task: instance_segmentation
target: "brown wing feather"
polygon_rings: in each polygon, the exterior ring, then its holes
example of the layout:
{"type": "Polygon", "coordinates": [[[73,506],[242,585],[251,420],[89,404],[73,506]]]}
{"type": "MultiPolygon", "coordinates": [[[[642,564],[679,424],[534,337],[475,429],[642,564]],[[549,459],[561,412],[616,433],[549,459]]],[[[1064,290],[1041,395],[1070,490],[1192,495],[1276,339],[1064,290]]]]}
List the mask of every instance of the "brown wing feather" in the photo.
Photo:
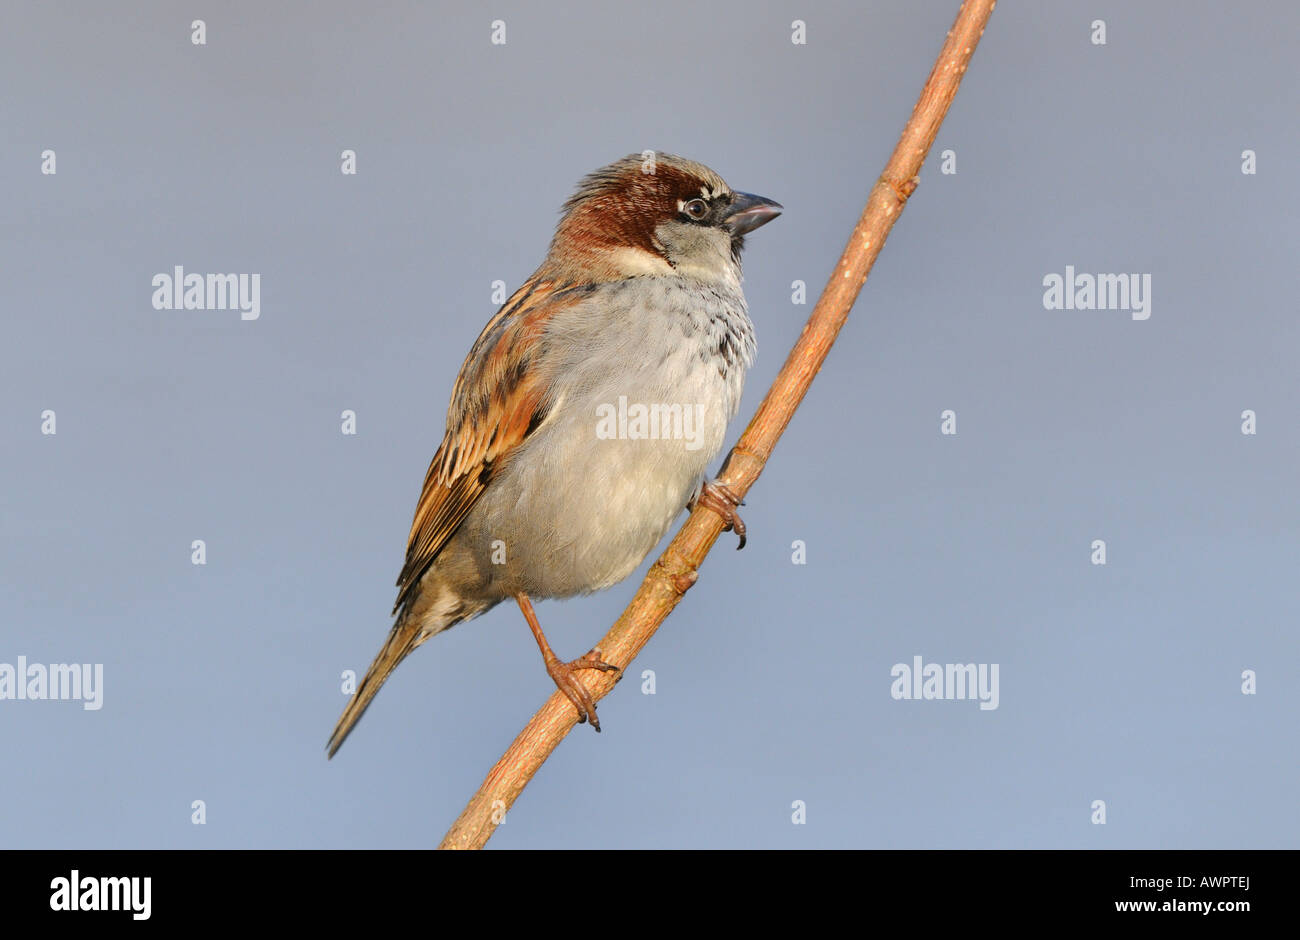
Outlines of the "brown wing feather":
{"type": "Polygon", "coordinates": [[[533,362],[540,353],[545,323],[558,307],[581,300],[581,293],[535,277],[516,291],[484,328],[463,365],[454,388],[448,412],[446,435],[430,463],[411,526],[405,563],[397,582],[399,590],[394,613],[408,601],[415,586],[477,501],[503,462],[544,419],[551,403],[533,362]]]}

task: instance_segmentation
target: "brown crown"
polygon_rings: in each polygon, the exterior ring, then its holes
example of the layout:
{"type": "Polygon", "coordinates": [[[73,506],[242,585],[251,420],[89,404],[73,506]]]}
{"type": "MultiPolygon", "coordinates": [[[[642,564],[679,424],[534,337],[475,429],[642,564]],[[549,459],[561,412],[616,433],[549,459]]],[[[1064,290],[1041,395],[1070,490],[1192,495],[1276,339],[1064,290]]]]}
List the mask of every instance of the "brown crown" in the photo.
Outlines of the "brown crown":
{"type": "Polygon", "coordinates": [[[611,249],[631,247],[658,253],[653,233],[659,224],[678,215],[681,203],[705,195],[731,192],[723,179],[706,166],[668,154],[655,153],[652,173],[642,172],[648,162],[639,154],[632,154],[588,175],[565,204],[551,249],[552,259],[558,253],[567,255],[566,262],[576,261],[580,257],[593,259],[611,249]]]}

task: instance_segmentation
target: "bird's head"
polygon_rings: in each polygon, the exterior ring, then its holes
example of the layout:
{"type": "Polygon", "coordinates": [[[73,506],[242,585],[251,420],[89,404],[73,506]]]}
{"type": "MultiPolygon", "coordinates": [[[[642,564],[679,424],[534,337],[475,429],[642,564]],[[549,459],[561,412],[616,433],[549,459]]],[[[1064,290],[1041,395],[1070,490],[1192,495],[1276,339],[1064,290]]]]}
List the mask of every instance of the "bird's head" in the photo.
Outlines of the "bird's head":
{"type": "Polygon", "coordinates": [[[666,153],[633,154],[587,175],[565,205],[545,266],[550,273],[566,280],[607,281],[639,276],[677,275],[711,283],[739,283],[740,253],[745,235],[779,215],[782,207],[770,199],[732,190],[721,177],[706,166],[666,153]]]}

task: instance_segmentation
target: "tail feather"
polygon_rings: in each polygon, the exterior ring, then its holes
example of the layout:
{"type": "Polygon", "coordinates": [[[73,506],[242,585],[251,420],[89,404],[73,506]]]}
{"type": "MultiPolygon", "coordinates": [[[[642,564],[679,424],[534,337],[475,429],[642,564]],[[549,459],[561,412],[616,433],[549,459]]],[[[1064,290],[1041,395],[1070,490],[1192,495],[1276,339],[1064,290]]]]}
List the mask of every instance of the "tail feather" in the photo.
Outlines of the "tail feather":
{"type": "Polygon", "coordinates": [[[336,725],[327,745],[328,757],[332,758],[368,707],[371,701],[398,664],[427,638],[412,620],[402,616],[393,626],[386,641],[369,668],[353,696],[348,703],[336,725]]]}

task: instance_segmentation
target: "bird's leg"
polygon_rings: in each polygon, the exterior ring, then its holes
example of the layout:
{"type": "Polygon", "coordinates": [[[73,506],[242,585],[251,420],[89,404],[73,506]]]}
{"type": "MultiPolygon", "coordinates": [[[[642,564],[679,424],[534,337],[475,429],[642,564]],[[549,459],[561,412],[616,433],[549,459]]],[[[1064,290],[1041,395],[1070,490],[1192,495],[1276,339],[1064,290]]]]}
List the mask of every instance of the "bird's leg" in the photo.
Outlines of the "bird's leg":
{"type": "Polygon", "coordinates": [[[704,506],[718,514],[725,522],[724,530],[733,530],[738,537],[737,550],[743,549],[746,543],[746,527],[735,509],[744,502],[722,483],[705,480],[700,490],[688,508],[693,510],[696,505],[704,506]]]}
{"type": "Polygon", "coordinates": [[[621,672],[620,667],[600,660],[598,650],[593,650],[584,656],[566,663],[560,660],[549,646],[528,596],[519,592],[515,598],[534,636],[542,654],[548,673],[559,689],[571,702],[578,711],[580,724],[589,720],[593,728],[597,732],[601,731],[594,702],[589,692],[577,679],[576,674],[581,669],[595,669],[606,672],[621,672]]]}

